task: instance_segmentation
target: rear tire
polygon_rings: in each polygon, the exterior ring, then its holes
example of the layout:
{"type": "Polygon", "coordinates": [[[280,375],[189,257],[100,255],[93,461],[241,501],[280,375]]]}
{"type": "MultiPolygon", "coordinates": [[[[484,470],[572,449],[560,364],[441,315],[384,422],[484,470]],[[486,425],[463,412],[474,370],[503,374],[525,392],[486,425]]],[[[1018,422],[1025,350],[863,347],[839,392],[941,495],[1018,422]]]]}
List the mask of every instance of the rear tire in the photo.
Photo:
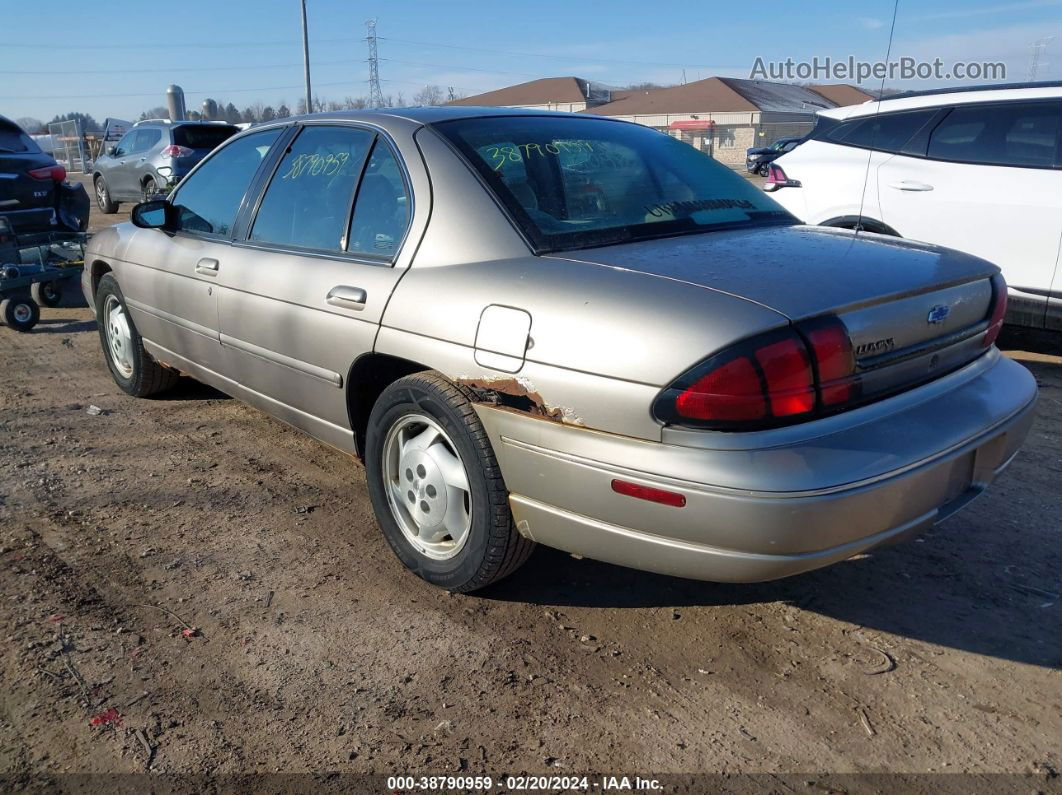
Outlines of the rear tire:
{"type": "Polygon", "coordinates": [[[118,203],[112,200],[107,184],[102,176],[97,176],[94,182],[94,185],[97,203],[101,211],[105,214],[113,214],[117,212],[118,208],[118,203]]]}
{"type": "Polygon", "coordinates": [[[38,305],[30,298],[23,297],[19,298],[13,297],[0,301],[0,316],[3,320],[4,324],[16,331],[25,333],[31,331],[39,321],[40,313],[38,305]]]}
{"type": "Polygon", "coordinates": [[[469,392],[432,371],[409,375],[390,384],[377,400],[369,417],[365,460],[369,492],[378,522],[391,548],[402,563],[427,582],[455,592],[471,592],[506,577],[526,561],[535,544],[517,533],[508,504],[508,492],[487,434],[473,408],[469,392]]]}
{"type": "Polygon", "coordinates": [[[145,397],[170,389],[179,379],[179,373],[158,363],[144,348],[141,338],[132,321],[117,281],[112,273],[106,273],[100,281],[96,293],[96,310],[98,327],[105,358],[112,376],[119,387],[128,394],[137,397],[145,397]]]}
{"type": "Polygon", "coordinates": [[[63,292],[61,284],[57,282],[42,282],[31,285],[31,296],[37,304],[51,308],[58,307],[62,300],[63,292]]]}

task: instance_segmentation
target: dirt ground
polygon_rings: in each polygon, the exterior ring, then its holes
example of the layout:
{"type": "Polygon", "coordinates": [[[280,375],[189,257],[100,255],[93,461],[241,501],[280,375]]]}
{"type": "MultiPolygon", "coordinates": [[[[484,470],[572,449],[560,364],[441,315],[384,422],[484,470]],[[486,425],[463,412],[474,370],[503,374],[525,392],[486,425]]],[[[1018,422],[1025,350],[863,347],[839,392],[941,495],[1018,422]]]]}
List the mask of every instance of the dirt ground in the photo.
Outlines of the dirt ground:
{"type": "Polygon", "coordinates": [[[396,562],[374,523],[362,471],[356,461],[191,380],[159,400],[132,400],[114,386],[103,363],[96,327],[87,308],[49,309],[33,334],[0,332],[0,774],[178,772],[205,775],[272,771],[605,773],[954,771],[1028,773],[1042,790],[1062,766],[1062,520],[1062,357],[1024,351],[1037,341],[1011,336],[1005,345],[1041,382],[1038,418],[1024,451],[988,494],[926,536],[814,573],[775,583],[741,586],[684,581],[606,565],[540,548],[515,576],[475,596],[451,596],[419,581],[396,562]]]}

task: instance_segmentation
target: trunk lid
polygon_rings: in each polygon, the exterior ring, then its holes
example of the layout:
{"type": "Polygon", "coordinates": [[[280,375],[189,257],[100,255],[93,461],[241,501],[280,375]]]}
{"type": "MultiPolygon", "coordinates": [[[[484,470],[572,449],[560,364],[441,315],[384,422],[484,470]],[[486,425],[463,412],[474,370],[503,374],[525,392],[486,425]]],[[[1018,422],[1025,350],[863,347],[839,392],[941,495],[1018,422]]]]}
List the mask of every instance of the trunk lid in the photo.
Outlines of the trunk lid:
{"type": "Polygon", "coordinates": [[[795,322],[831,313],[844,321],[852,341],[858,369],[869,392],[882,394],[929,380],[965,364],[983,352],[983,333],[992,310],[993,290],[991,279],[999,270],[986,261],[951,250],[885,236],[816,227],[794,226],[728,231],[602,247],[554,255],[608,267],[645,273],[724,293],[768,307],[795,322]]]}

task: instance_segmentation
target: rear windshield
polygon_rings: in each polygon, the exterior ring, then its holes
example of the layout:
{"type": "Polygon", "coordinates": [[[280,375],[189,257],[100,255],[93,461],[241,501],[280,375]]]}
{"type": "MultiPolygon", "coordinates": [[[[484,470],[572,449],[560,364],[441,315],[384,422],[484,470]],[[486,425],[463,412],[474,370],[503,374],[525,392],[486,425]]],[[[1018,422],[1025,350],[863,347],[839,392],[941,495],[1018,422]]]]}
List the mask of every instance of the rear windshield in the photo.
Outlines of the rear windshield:
{"type": "Polygon", "coordinates": [[[237,127],[225,125],[186,125],[175,127],[173,131],[173,143],[177,145],[197,149],[212,150],[239,131],[237,127]]]}
{"type": "Polygon", "coordinates": [[[480,174],[540,253],[746,226],[797,222],[760,189],[702,152],[670,136],[639,125],[595,119],[517,116],[464,119],[435,124],[435,129],[455,145],[480,174]]]}
{"type": "Polygon", "coordinates": [[[21,153],[28,152],[37,153],[41,151],[35,142],[17,126],[0,123],[0,151],[9,152],[17,152],[21,153]]]}

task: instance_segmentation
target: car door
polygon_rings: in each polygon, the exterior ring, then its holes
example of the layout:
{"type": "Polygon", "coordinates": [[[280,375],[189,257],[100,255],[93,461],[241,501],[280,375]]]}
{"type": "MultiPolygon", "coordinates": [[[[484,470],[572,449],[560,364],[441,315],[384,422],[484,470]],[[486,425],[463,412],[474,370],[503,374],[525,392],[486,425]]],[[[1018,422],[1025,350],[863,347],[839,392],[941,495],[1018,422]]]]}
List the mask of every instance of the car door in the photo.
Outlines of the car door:
{"type": "Polygon", "coordinates": [[[927,137],[925,156],[896,155],[878,168],[878,189],[883,221],[905,238],[922,240],[974,254],[1000,266],[1011,290],[1009,317],[1026,325],[1043,326],[1062,236],[1062,171],[1058,154],[1062,129],[1062,101],[958,106],[950,110],[927,137]]]}
{"type": "Polygon", "coordinates": [[[167,361],[178,363],[178,358],[215,372],[222,368],[217,309],[217,280],[231,246],[232,233],[244,198],[283,128],[272,128],[237,138],[218,150],[195,171],[169,199],[173,207],[173,227],[166,229],[138,229],[130,238],[119,275],[120,284],[138,330],[145,339],[165,350],[167,361]]]}
{"type": "Polygon", "coordinates": [[[98,159],[96,166],[98,170],[104,178],[112,200],[127,200],[129,191],[129,182],[128,171],[125,167],[132,154],[138,130],[134,129],[128,132],[115,144],[107,155],[98,159]]]}
{"type": "Polygon", "coordinates": [[[218,280],[221,337],[225,374],[256,394],[271,412],[337,446],[349,448],[350,428],[345,387],[354,360],[372,349],[385,305],[410,258],[397,259],[410,222],[411,198],[407,176],[392,144],[381,134],[367,127],[329,124],[304,125],[277,166],[247,226],[246,239],[228,252],[218,280]]]}
{"type": "Polygon", "coordinates": [[[145,174],[149,171],[148,161],[151,151],[162,140],[162,130],[156,127],[137,129],[132,155],[128,160],[128,167],[131,179],[130,187],[133,191],[133,199],[139,200],[143,198],[143,183],[145,174]]]}

